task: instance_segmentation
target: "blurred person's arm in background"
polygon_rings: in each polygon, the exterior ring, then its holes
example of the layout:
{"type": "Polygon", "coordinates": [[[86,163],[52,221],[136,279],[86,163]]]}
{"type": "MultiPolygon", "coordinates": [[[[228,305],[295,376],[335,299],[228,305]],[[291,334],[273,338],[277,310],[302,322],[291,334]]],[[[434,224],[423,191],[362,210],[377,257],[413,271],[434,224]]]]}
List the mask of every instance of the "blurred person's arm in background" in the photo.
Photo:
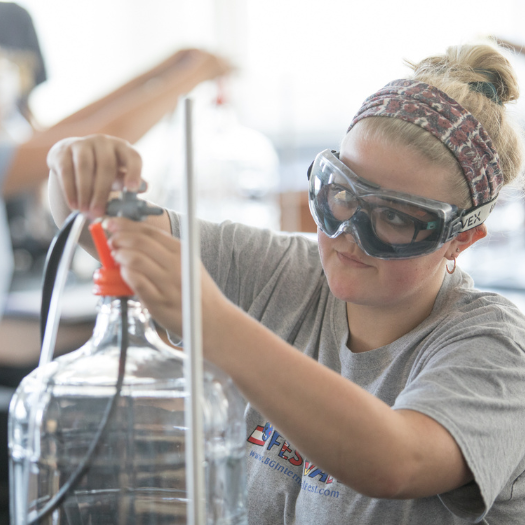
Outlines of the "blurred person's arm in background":
{"type": "Polygon", "coordinates": [[[499,45],[510,50],[520,54],[525,54],[525,44],[520,44],[495,36],[490,37],[499,45]]]}
{"type": "Polygon", "coordinates": [[[38,131],[27,141],[18,145],[8,169],[3,187],[3,195],[9,196],[28,189],[47,178],[48,172],[46,161],[47,154],[52,145],[63,138],[75,136],[83,136],[99,133],[116,136],[133,143],[139,139],[166,114],[174,110],[180,96],[190,91],[199,83],[228,73],[230,68],[225,61],[209,53],[195,49],[180,51],[145,73],[133,79],[111,93],[74,113],[46,130],[38,131]]]}

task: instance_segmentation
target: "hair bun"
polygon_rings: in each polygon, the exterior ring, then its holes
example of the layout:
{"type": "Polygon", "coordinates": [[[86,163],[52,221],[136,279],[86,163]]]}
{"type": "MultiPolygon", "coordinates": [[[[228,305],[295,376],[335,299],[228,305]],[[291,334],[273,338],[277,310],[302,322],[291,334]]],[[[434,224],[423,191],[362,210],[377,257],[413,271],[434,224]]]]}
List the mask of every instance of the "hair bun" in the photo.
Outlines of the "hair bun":
{"type": "MultiPolygon", "coordinates": [[[[484,81],[480,82],[477,81],[473,82],[469,82],[469,86],[471,90],[482,94],[490,100],[499,105],[503,105],[498,95],[497,90],[495,86],[492,82],[488,81],[484,81]]],[[[479,72],[484,73],[484,70],[476,70],[479,72]]]]}
{"type": "Polygon", "coordinates": [[[414,71],[413,79],[432,85],[443,91],[465,108],[479,121],[491,138],[494,146],[499,155],[500,163],[506,183],[516,179],[521,172],[525,152],[522,140],[522,132],[520,127],[507,112],[504,104],[519,99],[519,87],[516,75],[510,62],[503,53],[504,48],[499,47],[494,40],[477,44],[471,44],[449,47],[443,55],[429,57],[416,64],[406,62],[414,71]]]}
{"type": "MultiPolygon", "coordinates": [[[[493,101],[502,104],[519,99],[519,84],[511,64],[496,45],[484,44],[466,45],[449,47],[444,55],[430,57],[417,64],[409,64],[414,70],[415,79],[445,77],[443,80],[458,81],[468,85],[472,90],[473,86],[480,87],[473,90],[483,94],[493,101]],[[492,91],[490,87],[482,86],[478,83],[488,83],[493,84],[497,97],[492,97],[492,91]]],[[[435,84],[431,80],[429,84],[435,84]]]]}

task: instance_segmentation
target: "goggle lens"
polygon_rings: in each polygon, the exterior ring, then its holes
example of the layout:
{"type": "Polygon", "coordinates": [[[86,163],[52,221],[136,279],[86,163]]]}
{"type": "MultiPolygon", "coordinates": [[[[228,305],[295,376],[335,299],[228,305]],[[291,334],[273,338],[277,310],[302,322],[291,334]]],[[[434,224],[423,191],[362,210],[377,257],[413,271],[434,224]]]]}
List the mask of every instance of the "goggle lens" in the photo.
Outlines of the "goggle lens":
{"type": "Polygon", "coordinates": [[[372,256],[382,258],[407,258],[419,256],[434,251],[441,243],[444,225],[444,218],[434,210],[388,190],[384,190],[352,173],[345,175],[325,157],[314,163],[310,176],[310,205],[313,216],[321,230],[329,236],[334,237],[342,233],[351,233],[364,251],[372,256]]]}
{"type": "Polygon", "coordinates": [[[439,217],[423,211],[414,206],[379,197],[371,196],[358,197],[351,189],[338,184],[327,184],[316,197],[316,208],[322,217],[322,221],[329,229],[328,235],[334,235],[343,223],[350,220],[358,210],[362,210],[368,215],[375,233],[381,241],[391,244],[407,244],[427,239],[434,233],[439,221],[439,217]]]}

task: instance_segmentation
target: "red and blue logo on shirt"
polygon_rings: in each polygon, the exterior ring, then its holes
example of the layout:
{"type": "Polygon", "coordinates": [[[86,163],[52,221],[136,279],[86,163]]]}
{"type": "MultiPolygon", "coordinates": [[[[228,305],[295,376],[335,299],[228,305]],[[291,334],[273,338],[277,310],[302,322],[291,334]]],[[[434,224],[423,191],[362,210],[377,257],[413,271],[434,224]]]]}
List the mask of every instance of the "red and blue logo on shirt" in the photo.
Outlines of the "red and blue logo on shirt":
{"type": "MultiPolygon", "coordinates": [[[[277,463],[278,457],[296,467],[303,465],[303,470],[302,475],[311,478],[319,477],[317,481],[327,484],[334,483],[334,478],[315,466],[316,465],[304,459],[298,451],[292,448],[285,438],[278,433],[268,421],[264,426],[257,425],[246,441],[252,444],[261,447],[265,447],[266,452],[271,452],[277,456],[274,461],[269,454],[265,459],[263,456],[252,451],[250,455],[260,461],[268,464],[274,468],[285,467],[277,463]]],[[[299,478],[296,474],[292,479],[299,478]]]]}

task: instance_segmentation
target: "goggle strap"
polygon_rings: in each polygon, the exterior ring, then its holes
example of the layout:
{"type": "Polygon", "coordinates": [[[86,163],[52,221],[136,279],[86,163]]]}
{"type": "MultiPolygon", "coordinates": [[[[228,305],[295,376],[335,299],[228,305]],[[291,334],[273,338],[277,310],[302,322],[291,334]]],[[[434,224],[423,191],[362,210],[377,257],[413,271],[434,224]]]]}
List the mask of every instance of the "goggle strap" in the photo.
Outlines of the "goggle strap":
{"type": "Polygon", "coordinates": [[[497,195],[494,199],[484,204],[469,210],[463,215],[460,218],[461,224],[460,228],[457,233],[469,230],[483,223],[488,217],[494,208],[497,200],[497,195]]]}

